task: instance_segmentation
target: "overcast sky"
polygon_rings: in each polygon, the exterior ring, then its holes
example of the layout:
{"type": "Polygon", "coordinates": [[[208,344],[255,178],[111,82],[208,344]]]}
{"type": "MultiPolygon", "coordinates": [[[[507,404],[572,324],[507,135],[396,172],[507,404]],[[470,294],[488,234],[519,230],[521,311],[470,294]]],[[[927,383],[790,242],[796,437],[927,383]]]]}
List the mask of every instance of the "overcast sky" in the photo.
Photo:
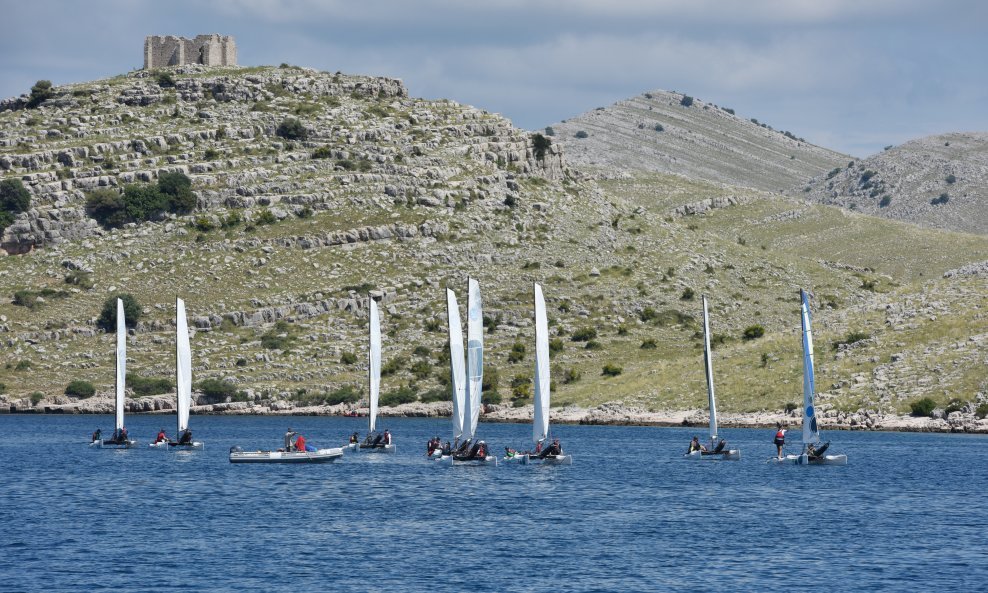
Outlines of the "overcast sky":
{"type": "Polygon", "coordinates": [[[150,34],[193,35],[212,32],[235,35],[241,65],[276,65],[284,62],[331,71],[392,76],[403,79],[412,96],[452,99],[504,114],[521,127],[533,130],[651,89],[676,90],[724,106],[820,145],[861,157],[913,138],[947,131],[988,131],[988,2],[981,0],[721,0],[499,0],[196,0],[143,1],[135,0],[0,0],[0,97],[25,93],[36,80],[49,79],[56,84],[104,78],[143,66],[143,38],[150,34]]]}

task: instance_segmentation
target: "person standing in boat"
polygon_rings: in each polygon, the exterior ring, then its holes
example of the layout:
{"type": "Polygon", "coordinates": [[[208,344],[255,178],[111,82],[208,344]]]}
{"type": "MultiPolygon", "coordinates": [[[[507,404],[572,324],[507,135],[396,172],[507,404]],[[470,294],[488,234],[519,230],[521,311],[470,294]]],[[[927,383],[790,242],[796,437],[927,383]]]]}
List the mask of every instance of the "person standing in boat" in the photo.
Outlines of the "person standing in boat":
{"type": "Polygon", "coordinates": [[[293,444],[293,437],[297,436],[297,433],[295,432],[289,427],[287,431],[284,436],[284,448],[285,452],[291,452],[293,444]]]}
{"type": "Polygon", "coordinates": [[[774,443],[777,447],[777,455],[780,460],[783,456],[783,453],[782,453],[785,442],[785,436],[786,430],[783,428],[781,423],[777,423],[777,431],[774,439],[774,443]]]}

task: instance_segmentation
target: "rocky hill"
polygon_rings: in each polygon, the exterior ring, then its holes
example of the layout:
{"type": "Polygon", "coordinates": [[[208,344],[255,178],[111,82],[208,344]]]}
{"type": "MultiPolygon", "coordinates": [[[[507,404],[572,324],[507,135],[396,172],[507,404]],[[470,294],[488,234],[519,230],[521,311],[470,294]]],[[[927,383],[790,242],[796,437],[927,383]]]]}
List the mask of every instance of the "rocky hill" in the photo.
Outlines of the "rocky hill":
{"type": "Polygon", "coordinates": [[[736,116],[731,108],[720,107],[679,93],[656,90],[604,107],[599,107],[574,118],[549,126],[557,139],[564,146],[569,162],[606,171],[635,170],[678,174],[693,178],[770,191],[782,191],[848,162],[849,157],[808,143],[789,132],[776,131],[766,124],[736,116]]]}
{"type": "Polygon", "coordinates": [[[906,221],[929,227],[983,234],[988,233],[988,140],[988,133],[952,133],[917,139],[862,160],[844,163],[794,189],[793,194],[801,194],[813,201],[842,207],[876,216],[906,221]]]}
{"type": "MultiPolygon", "coordinates": [[[[647,410],[694,410],[705,404],[698,320],[699,294],[711,295],[720,399],[725,412],[779,411],[798,399],[801,384],[796,291],[801,286],[813,291],[822,402],[828,420],[864,426],[882,414],[906,412],[915,399],[930,395],[944,411],[953,399],[963,402],[962,430],[986,396],[984,291],[988,238],[913,227],[754,189],[686,179],[678,175],[626,171],[597,180],[568,165],[558,141],[540,152],[530,136],[497,115],[449,101],[410,98],[400,81],[290,68],[184,69],[141,73],[59,88],[38,109],[24,109],[25,97],[0,103],[0,180],[21,180],[31,193],[31,208],[5,230],[3,244],[13,255],[0,258],[0,409],[98,409],[113,382],[113,339],[96,320],[105,301],[122,291],[135,296],[143,315],[128,337],[128,369],[138,378],[169,380],[174,374],[174,297],[183,296],[195,331],[192,342],[199,402],[243,412],[310,410],[365,392],[366,299],[382,302],[386,393],[395,401],[445,398],[445,285],[464,293],[467,275],[480,279],[485,300],[488,401],[517,406],[529,403],[532,360],[531,282],[543,282],[553,336],[554,405],[596,406],[612,401],[647,410]],[[85,202],[98,190],[148,187],[174,171],[191,177],[196,209],[108,229],[96,222],[85,202]],[[92,382],[98,392],[92,400],[64,394],[71,380],[92,382]],[[757,325],[763,337],[745,337],[757,325]]],[[[131,403],[139,411],[168,407],[170,398],[149,396],[131,403]]]]}

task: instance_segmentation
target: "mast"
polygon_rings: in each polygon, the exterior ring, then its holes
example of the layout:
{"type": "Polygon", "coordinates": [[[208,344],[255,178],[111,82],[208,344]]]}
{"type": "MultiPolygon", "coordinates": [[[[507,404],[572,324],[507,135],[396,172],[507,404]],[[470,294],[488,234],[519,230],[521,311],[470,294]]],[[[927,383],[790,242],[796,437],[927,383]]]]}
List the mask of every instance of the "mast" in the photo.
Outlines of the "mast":
{"type": "Polygon", "coordinates": [[[177,429],[176,438],[180,438],[181,433],[188,428],[191,400],[191,352],[184,301],[180,298],[176,298],[176,384],[177,406],[177,429]]]}
{"type": "Polygon", "coordinates": [[[450,370],[453,411],[452,417],[454,441],[462,437],[464,432],[465,388],[465,366],[462,330],[458,305],[455,294],[451,289],[446,288],[450,363],[450,370]]]}
{"type": "Polygon", "coordinates": [[[482,307],[479,283],[471,277],[468,281],[468,316],[467,367],[468,391],[464,413],[464,438],[474,439],[479,419],[483,376],[483,328],[482,307]]]}
{"type": "Polygon", "coordinates": [[[381,337],[377,304],[373,297],[368,296],[369,300],[369,378],[369,431],[374,432],[376,424],[380,384],[381,358],[381,337]]]}
{"type": "Polygon", "coordinates": [[[716,407],[714,383],[713,379],[710,340],[710,334],[708,316],[708,306],[706,296],[702,295],[703,319],[704,349],[704,362],[708,395],[710,440],[712,444],[716,444],[718,429],[716,407]]]}
{"type": "Polygon", "coordinates": [[[535,356],[534,387],[535,395],[533,421],[533,442],[536,443],[548,437],[550,401],[550,373],[548,339],[548,330],[545,303],[541,287],[538,283],[534,283],[534,306],[536,343],[535,356]]]}
{"type": "Polygon", "coordinates": [[[118,432],[124,425],[124,412],[126,377],[126,337],[125,314],[122,299],[117,298],[116,337],[116,375],[115,386],[116,390],[115,413],[115,427],[118,432]]]}
{"type": "Polygon", "coordinates": [[[814,365],[810,310],[807,293],[800,288],[803,356],[803,423],[802,440],[804,444],[818,443],[820,439],[814,405],[815,393],[814,365]]]}

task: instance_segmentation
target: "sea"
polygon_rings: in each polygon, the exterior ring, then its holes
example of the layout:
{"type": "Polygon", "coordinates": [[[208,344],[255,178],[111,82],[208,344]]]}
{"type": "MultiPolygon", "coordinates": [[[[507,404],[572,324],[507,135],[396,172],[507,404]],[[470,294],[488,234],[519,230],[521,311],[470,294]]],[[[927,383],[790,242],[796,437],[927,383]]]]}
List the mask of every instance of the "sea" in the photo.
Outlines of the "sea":
{"type": "MultiPolygon", "coordinates": [[[[0,592],[235,592],[258,591],[457,592],[820,591],[988,591],[988,436],[830,431],[831,452],[848,454],[846,467],[787,466],[765,463],[774,452],[774,430],[724,429],[721,435],[743,454],[739,462],[689,461],[682,456],[697,428],[553,426],[573,466],[450,467],[425,459],[426,441],[436,434],[446,440],[451,432],[449,419],[384,419],[378,427],[392,430],[397,455],[354,454],[327,465],[233,465],[227,460],[230,447],[277,448],[289,427],[318,447],[341,446],[352,431],[367,432],[365,418],[257,416],[192,416],[192,429],[206,450],[179,453],[146,448],[160,427],[174,434],[174,417],[132,416],[126,422],[139,447],[131,450],[97,450],[87,444],[96,427],[112,432],[111,416],[0,415],[0,592]]],[[[481,423],[478,432],[496,451],[530,444],[531,425],[481,423]]]]}

